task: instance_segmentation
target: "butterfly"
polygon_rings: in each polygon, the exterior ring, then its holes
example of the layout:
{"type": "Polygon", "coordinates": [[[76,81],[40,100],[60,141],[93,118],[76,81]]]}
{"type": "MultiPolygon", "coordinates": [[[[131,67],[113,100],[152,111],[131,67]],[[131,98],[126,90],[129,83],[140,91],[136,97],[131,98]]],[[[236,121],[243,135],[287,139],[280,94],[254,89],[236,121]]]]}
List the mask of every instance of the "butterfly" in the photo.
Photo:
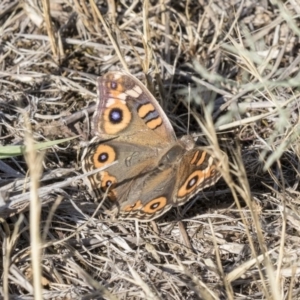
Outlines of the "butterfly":
{"type": "Polygon", "coordinates": [[[142,221],[149,221],[157,218],[173,207],[183,205],[193,196],[205,188],[214,185],[219,179],[221,175],[218,169],[221,163],[204,147],[197,147],[191,135],[186,135],[178,140],[168,118],[153,95],[148,90],[137,78],[123,71],[111,71],[98,79],[98,99],[92,121],[92,130],[93,138],[83,152],[82,157],[82,168],[85,173],[89,173],[85,180],[91,192],[96,199],[101,199],[105,196],[105,202],[112,213],[121,219],[132,219],[142,221]],[[90,172],[102,168],[99,172],[90,172]],[[115,165],[108,165],[117,161],[115,165]]]}

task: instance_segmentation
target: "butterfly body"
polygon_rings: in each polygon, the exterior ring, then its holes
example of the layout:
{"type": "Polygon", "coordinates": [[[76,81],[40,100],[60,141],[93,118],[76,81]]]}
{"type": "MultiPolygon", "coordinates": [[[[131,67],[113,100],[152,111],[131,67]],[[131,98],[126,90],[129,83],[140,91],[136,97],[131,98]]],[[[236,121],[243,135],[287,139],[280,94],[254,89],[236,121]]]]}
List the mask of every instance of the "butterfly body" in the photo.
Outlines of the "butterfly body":
{"type": "Polygon", "coordinates": [[[184,204],[199,191],[214,184],[220,178],[220,174],[217,170],[218,163],[204,148],[196,147],[191,136],[185,136],[178,140],[169,120],[156,100],[143,84],[130,74],[115,71],[108,73],[98,80],[98,101],[96,110],[94,114],[92,126],[94,137],[83,153],[82,160],[83,171],[88,172],[103,167],[115,161],[118,163],[87,177],[87,183],[95,198],[107,197],[107,203],[114,214],[123,219],[136,219],[142,221],[152,220],[160,216],[172,207],[184,204]]]}

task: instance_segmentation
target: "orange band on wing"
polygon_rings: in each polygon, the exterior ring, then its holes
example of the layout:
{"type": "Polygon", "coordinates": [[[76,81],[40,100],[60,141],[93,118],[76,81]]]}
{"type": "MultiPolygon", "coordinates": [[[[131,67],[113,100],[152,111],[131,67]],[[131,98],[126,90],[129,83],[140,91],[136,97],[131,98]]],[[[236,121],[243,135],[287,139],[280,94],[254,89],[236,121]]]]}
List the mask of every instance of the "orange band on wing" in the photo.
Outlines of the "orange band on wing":
{"type": "Polygon", "coordinates": [[[129,205],[125,206],[122,210],[128,212],[130,212],[136,210],[141,209],[142,205],[141,201],[139,199],[138,201],[133,204],[134,205],[129,205]]]}
{"type": "Polygon", "coordinates": [[[111,104],[105,109],[103,117],[104,122],[103,127],[105,133],[108,134],[112,134],[110,135],[116,134],[128,127],[130,123],[132,116],[132,115],[129,109],[125,103],[119,100],[114,99],[114,103],[111,104]]]}
{"type": "Polygon", "coordinates": [[[110,146],[104,144],[100,144],[96,149],[94,154],[93,155],[93,167],[95,168],[99,168],[116,160],[116,153],[114,149],[110,146]]]}
{"type": "Polygon", "coordinates": [[[117,181],[117,179],[113,176],[108,173],[109,172],[103,171],[105,172],[101,172],[101,190],[105,192],[109,187],[109,189],[113,189],[114,185],[117,181]]]}
{"type": "Polygon", "coordinates": [[[162,118],[161,117],[157,117],[157,118],[151,120],[146,123],[147,126],[151,129],[155,129],[160,126],[161,126],[162,122],[162,118]]]}
{"type": "Polygon", "coordinates": [[[191,174],[180,188],[177,194],[178,197],[180,198],[184,197],[189,194],[206,179],[208,179],[211,181],[207,181],[205,185],[202,188],[208,187],[214,183],[218,180],[220,176],[217,175],[216,171],[216,167],[215,165],[211,165],[211,166],[202,171],[199,170],[195,171],[191,174]]]}
{"type": "Polygon", "coordinates": [[[196,151],[190,163],[191,164],[197,165],[198,166],[202,164],[205,160],[206,156],[207,153],[204,151],[196,151]],[[199,159],[199,154],[201,154],[201,155],[199,159]]]}
{"type": "Polygon", "coordinates": [[[196,161],[198,156],[199,151],[196,151],[194,154],[194,155],[191,161],[190,160],[190,164],[195,164],[196,161]]]}
{"type": "Polygon", "coordinates": [[[155,109],[155,108],[152,103],[147,103],[147,104],[140,106],[138,110],[138,115],[142,118],[143,118],[149,113],[156,110],[155,109]]]}
{"type": "Polygon", "coordinates": [[[199,166],[205,161],[207,153],[204,151],[203,151],[200,158],[197,163],[196,165],[199,166]]]}
{"type": "Polygon", "coordinates": [[[167,198],[162,196],[163,197],[159,197],[152,200],[143,207],[145,208],[142,209],[144,213],[152,214],[156,212],[166,206],[167,202],[167,198]]]}
{"type": "Polygon", "coordinates": [[[184,183],[179,190],[177,194],[180,198],[184,197],[188,194],[192,192],[205,178],[205,177],[210,176],[205,173],[199,170],[198,171],[194,171],[187,179],[184,183]]]}

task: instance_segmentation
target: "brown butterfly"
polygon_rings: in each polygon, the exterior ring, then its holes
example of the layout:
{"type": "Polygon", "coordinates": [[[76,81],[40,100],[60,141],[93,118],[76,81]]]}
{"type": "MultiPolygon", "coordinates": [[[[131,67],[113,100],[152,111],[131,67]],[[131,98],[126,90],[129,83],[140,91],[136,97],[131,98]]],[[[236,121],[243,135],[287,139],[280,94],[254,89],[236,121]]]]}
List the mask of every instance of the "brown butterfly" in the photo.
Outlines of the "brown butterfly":
{"type": "Polygon", "coordinates": [[[183,205],[194,195],[205,188],[215,184],[221,176],[217,168],[221,164],[202,147],[196,147],[192,137],[187,135],[178,140],[169,120],[157,101],[144,85],[133,76],[124,72],[112,71],[98,79],[98,100],[93,118],[92,126],[94,137],[84,151],[82,157],[82,168],[85,173],[92,171],[118,160],[118,163],[87,177],[87,183],[97,200],[106,197],[111,210],[121,219],[136,219],[140,221],[148,221],[157,218],[173,207],[183,205]]]}

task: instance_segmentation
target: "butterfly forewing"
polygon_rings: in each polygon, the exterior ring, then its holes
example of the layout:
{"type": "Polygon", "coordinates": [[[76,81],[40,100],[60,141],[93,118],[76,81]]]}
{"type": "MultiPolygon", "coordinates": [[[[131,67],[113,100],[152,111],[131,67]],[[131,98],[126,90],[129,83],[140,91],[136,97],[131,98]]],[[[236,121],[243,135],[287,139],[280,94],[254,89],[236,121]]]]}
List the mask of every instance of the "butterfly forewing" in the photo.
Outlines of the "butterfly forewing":
{"type": "Polygon", "coordinates": [[[134,77],[128,74],[121,72],[109,72],[98,80],[98,99],[97,108],[93,120],[93,130],[95,135],[105,136],[110,135],[118,135],[133,141],[138,144],[142,142],[141,139],[146,143],[153,146],[155,144],[175,142],[176,138],[175,134],[170,122],[164,113],[156,100],[143,84],[134,77]]]}

